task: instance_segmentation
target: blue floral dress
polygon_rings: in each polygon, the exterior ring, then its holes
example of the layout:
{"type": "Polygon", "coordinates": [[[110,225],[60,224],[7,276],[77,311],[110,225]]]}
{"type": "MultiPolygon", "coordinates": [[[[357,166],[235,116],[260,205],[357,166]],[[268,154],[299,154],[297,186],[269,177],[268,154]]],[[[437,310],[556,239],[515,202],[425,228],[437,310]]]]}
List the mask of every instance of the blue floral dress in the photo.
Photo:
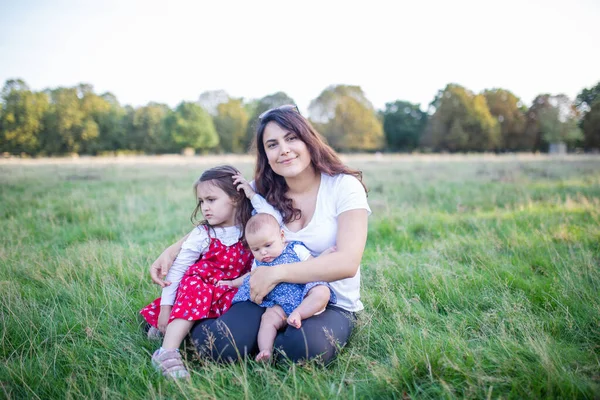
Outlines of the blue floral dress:
{"type": "MultiPolygon", "coordinates": [[[[336,303],[336,298],[335,294],[328,283],[323,281],[318,281],[305,284],[283,283],[278,284],[263,300],[261,307],[269,308],[278,305],[282,307],[286,315],[290,315],[292,311],[298,307],[310,289],[319,285],[326,285],[330,290],[330,303],[336,303]]],[[[294,249],[295,245],[303,245],[301,242],[293,241],[288,243],[282,252],[277,258],[270,262],[261,262],[256,260],[257,266],[276,266],[282,264],[296,263],[301,261],[294,249]]],[[[250,300],[250,286],[249,282],[250,276],[247,276],[234,297],[231,304],[250,300]]]]}

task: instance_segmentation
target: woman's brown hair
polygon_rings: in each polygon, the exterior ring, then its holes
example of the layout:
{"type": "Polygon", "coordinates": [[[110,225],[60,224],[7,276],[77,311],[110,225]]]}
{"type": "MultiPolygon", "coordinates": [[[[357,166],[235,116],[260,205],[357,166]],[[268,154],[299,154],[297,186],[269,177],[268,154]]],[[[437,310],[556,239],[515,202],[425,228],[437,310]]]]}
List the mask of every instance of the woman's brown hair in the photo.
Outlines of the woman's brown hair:
{"type": "Polygon", "coordinates": [[[253,207],[249,199],[247,199],[243,191],[238,191],[233,182],[233,176],[241,172],[234,167],[227,165],[222,165],[206,170],[193,185],[193,189],[197,204],[191,216],[191,220],[194,225],[204,225],[214,230],[207,220],[197,221],[197,215],[200,210],[200,203],[197,198],[197,187],[202,182],[211,181],[211,183],[223,190],[236,206],[236,213],[235,222],[241,227],[242,235],[241,239],[244,240],[244,228],[251,215],[253,207]]]}
{"type": "Polygon", "coordinates": [[[265,127],[270,122],[274,122],[285,130],[295,133],[306,146],[311,157],[311,163],[317,172],[323,173],[331,176],[339,174],[347,174],[357,177],[367,192],[367,190],[362,180],[362,171],[351,169],[342,162],[336,152],[326,143],[322,137],[303,116],[292,107],[273,109],[263,114],[259,121],[253,145],[257,153],[255,176],[256,189],[268,202],[282,213],[284,224],[300,218],[302,212],[293,206],[292,200],[286,196],[288,187],[284,177],[276,174],[269,165],[264,146],[263,139],[265,127]]]}

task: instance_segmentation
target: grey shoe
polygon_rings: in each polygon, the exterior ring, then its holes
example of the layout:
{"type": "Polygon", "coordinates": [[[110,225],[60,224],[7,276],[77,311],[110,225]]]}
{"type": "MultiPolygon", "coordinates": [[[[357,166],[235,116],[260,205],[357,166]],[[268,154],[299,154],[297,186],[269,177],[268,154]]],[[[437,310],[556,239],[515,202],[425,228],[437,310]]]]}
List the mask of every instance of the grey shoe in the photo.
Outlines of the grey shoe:
{"type": "Polygon", "coordinates": [[[147,335],[148,339],[153,340],[155,340],[162,339],[163,335],[161,331],[157,328],[152,326],[148,329],[147,335]]]}
{"type": "Polygon", "coordinates": [[[184,365],[180,354],[178,350],[164,350],[160,355],[158,350],[152,355],[152,363],[165,377],[173,379],[190,379],[190,375],[184,365]]]}

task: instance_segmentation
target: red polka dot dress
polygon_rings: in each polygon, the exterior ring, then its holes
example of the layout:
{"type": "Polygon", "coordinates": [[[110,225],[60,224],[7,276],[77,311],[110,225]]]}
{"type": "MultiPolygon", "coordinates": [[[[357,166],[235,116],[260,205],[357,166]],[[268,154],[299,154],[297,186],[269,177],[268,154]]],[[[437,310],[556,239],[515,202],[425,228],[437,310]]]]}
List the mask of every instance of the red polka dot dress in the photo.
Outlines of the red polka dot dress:
{"type": "MultiPolygon", "coordinates": [[[[233,298],[238,289],[228,286],[215,286],[219,280],[233,280],[249,271],[253,260],[252,253],[239,241],[229,246],[224,245],[218,238],[211,237],[208,249],[197,262],[190,266],[180,282],[170,316],[169,322],[176,318],[190,320],[198,320],[208,318],[217,318],[229,309],[233,298]]],[[[156,327],[160,310],[160,297],[139,312],[149,324],[156,327]]]]}

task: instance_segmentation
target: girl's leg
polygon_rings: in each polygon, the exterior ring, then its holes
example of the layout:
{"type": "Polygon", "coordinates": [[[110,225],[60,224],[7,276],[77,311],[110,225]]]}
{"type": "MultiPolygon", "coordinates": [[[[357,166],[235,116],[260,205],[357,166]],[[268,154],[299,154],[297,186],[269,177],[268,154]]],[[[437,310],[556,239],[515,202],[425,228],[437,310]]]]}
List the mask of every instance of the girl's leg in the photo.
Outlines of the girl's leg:
{"type": "Polygon", "coordinates": [[[190,331],[191,338],[199,353],[209,357],[216,361],[235,361],[244,357],[248,354],[257,354],[257,338],[262,314],[264,313],[265,309],[249,301],[234,303],[227,312],[217,319],[208,319],[198,322],[190,331]]]}
{"type": "Polygon", "coordinates": [[[288,324],[298,329],[301,327],[301,321],[310,317],[324,310],[330,299],[330,289],[324,285],[318,285],[309,290],[307,294],[301,303],[290,315],[287,319],[288,324]]]}
{"type": "Polygon", "coordinates": [[[263,313],[257,339],[259,349],[259,353],[256,358],[256,361],[270,360],[272,353],[274,341],[278,331],[280,329],[285,325],[286,315],[282,308],[276,305],[270,308],[269,308],[263,313]]]}
{"type": "Polygon", "coordinates": [[[282,332],[277,335],[275,342],[275,349],[294,362],[305,360],[317,359],[324,364],[327,364],[333,360],[338,352],[347,342],[353,329],[355,318],[354,313],[329,305],[323,313],[311,317],[303,321],[302,327],[299,329],[289,326],[282,332]]]}
{"type": "Polygon", "coordinates": [[[178,349],[184,339],[190,331],[191,327],[194,325],[195,321],[190,321],[182,319],[175,319],[170,323],[168,324],[163,341],[162,348],[166,350],[178,349]]]}
{"type": "Polygon", "coordinates": [[[174,319],[167,327],[161,350],[157,350],[152,357],[152,362],[155,367],[161,371],[164,376],[173,379],[189,379],[190,375],[184,365],[179,350],[181,343],[192,327],[195,321],[190,321],[182,319],[174,319]]]}

